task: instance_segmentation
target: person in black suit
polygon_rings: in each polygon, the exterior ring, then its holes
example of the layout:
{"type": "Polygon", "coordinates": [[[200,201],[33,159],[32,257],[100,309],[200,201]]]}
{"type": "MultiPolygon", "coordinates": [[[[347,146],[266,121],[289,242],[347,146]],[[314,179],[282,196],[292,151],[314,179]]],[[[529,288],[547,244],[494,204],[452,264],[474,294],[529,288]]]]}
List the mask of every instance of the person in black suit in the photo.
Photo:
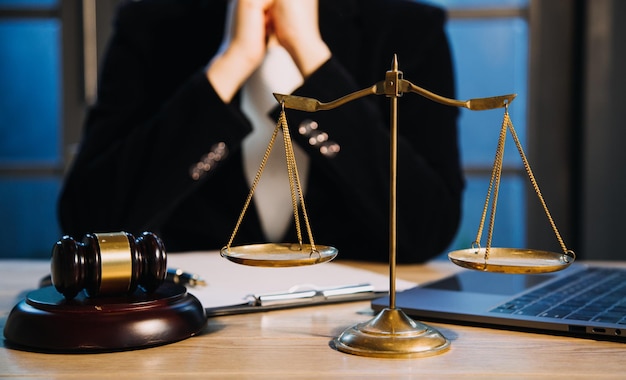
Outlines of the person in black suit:
{"type": "MultiPolygon", "coordinates": [[[[123,2],[117,12],[114,31],[101,69],[97,102],[88,111],[80,149],[65,180],[59,200],[59,216],[63,232],[76,237],[91,232],[124,230],[133,233],[149,230],[160,235],[170,252],[220,249],[228,241],[249,190],[251,168],[259,165],[247,154],[260,120],[276,122],[281,106],[276,102],[268,112],[255,110],[252,89],[262,71],[278,67],[268,77],[294,94],[327,102],[382,81],[396,54],[405,79],[443,96],[454,97],[454,79],[448,43],[444,30],[445,13],[438,8],[408,0],[319,0],[145,0],[123,2]],[[280,64],[268,61],[269,51],[281,51],[273,55],[280,64]]],[[[286,109],[286,114],[304,183],[305,202],[316,243],[338,247],[340,259],[387,261],[389,249],[389,99],[371,95],[332,110],[310,113],[286,109]]],[[[399,98],[397,262],[422,262],[442,252],[450,244],[458,227],[464,182],[460,168],[456,126],[457,108],[442,106],[412,93],[399,98]]],[[[278,201],[264,209],[256,194],[234,242],[247,244],[271,241],[296,242],[295,227],[279,211],[278,201]]],[[[271,202],[277,188],[270,179],[264,196],[271,202]]],[[[256,143],[264,150],[268,140],[260,139],[256,143]]],[[[282,202],[291,210],[289,197],[282,202]]]]}

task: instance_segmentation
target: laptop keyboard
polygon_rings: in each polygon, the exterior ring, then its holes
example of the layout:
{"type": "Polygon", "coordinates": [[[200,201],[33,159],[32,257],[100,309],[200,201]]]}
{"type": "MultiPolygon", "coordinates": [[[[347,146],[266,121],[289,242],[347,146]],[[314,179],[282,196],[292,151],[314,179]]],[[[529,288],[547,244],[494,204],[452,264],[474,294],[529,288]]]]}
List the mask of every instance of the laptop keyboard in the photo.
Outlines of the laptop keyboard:
{"type": "Polygon", "coordinates": [[[599,268],[589,268],[581,274],[558,280],[502,304],[491,310],[491,312],[554,318],[564,318],[585,321],[626,324],[626,271],[613,269],[599,268]]]}

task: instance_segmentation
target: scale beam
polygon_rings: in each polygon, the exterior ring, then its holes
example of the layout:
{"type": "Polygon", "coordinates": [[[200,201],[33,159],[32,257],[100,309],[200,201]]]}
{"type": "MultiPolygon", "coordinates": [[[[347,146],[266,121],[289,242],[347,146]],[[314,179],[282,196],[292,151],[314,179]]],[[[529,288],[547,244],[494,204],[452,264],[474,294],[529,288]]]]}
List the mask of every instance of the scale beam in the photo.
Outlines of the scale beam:
{"type": "MultiPolygon", "coordinates": [[[[384,80],[377,83],[370,87],[352,93],[332,101],[326,102],[321,102],[317,99],[292,95],[288,95],[276,93],[273,94],[276,100],[287,108],[297,110],[308,112],[313,112],[333,109],[352,101],[368,95],[394,95],[396,86],[388,80],[384,80]]],[[[466,100],[459,100],[448,98],[438,95],[416,85],[405,79],[400,79],[398,88],[400,97],[405,92],[412,92],[418,94],[431,100],[448,106],[461,107],[476,111],[481,110],[487,110],[501,108],[505,107],[511,103],[517,95],[513,94],[482,98],[477,98],[466,100]]]]}

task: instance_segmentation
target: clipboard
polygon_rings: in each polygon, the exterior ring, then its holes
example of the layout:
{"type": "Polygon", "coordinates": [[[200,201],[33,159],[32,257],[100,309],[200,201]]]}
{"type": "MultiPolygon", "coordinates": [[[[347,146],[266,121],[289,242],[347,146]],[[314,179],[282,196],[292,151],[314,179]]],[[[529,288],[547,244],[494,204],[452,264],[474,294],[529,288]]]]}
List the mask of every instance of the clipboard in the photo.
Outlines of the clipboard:
{"type": "MultiPolygon", "coordinates": [[[[208,317],[259,312],[299,307],[374,299],[389,294],[389,280],[388,276],[357,268],[337,262],[331,262],[310,266],[281,268],[245,266],[236,264],[222,258],[217,251],[196,251],[198,252],[168,253],[168,267],[180,268],[187,272],[191,272],[206,282],[204,286],[188,286],[188,292],[200,300],[206,311],[208,317]]],[[[396,285],[397,290],[409,289],[417,285],[413,282],[397,280],[396,285]]]]}

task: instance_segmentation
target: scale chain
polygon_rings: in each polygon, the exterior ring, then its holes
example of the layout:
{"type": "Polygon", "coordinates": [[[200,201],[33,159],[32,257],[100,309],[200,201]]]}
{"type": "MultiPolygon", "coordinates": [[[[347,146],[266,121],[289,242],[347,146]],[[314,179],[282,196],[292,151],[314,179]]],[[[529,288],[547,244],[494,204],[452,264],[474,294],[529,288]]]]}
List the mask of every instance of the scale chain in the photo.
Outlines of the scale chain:
{"type": "Polygon", "coordinates": [[[568,250],[558,230],[540,190],[531,168],[527,159],[508,113],[508,107],[506,107],[504,116],[523,163],[528,176],[533,188],[539,199],[546,215],[562,250],[567,256],[568,252],[573,254],[574,251],[568,250]]]}
{"type": "Polygon", "coordinates": [[[476,239],[472,244],[473,248],[480,249],[480,243],[492,194],[493,191],[493,199],[491,203],[490,219],[488,229],[488,233],[484,256],[484,263],[488,262],[495,221],[496,208],[503,164],[504,149],[506,141],[506,131],[509,130],[517,148],[527,174],[535,192],[538,197],[559,244],[565,255],[574,257],[575,253],[567,248],[550,213],[531,168],[509,115],[508,109],[508,105],[506,105],[495,155],[494,164],[485,202],[481,217],[476,239]]]}
{"type": "Polygon", "coordinates": [[[276,139],[278,131],[280,127],[280,120],[274,130],[264,154],[260,165],[254,178],[249,192],[235,226],[227,244],[226,247],[229,250],[243,220],[243,218],[248,208],[255,190],[266,165],[276,139]]]}
{"type": "Polygon", "coordinates": [[[495,219],[497,200],[499,192],[503,162],[504,149],[506,140],[507,123],[503,120],[498,140],[492,173],[486,198],[476,239],[473,245],[479,248],[485,221],[490,202],[492,190],[493,192],[493,201],[491,204],[490,221],[488,230],[488,234],[484,257],[485,264],[488,259],[493,235],[493,230],[495,223],[495,219]]]}
{"type": "Polygon", "coordinates": [[[303,242],[299,214],[298,199],[302,209],[303,217],[307,231],[309,240],[311,247],[311,254],[318,252],[316,248],[306,210],[302,188],[298,172],[293,148],[284,109],[284,102],[279,119],[275,127],[256,174],[251,185],[250,190],[232,233],[225,248],[229,250],[240,227],[246,212],[251,202],[252,198],[268,160],[276,140],[279,130],[282,130],[285,147],[285,154],[287,166],[291,197],[297,236],[301,251],[303,249],[303,242]]]}
{"type": "Polygon", "coordinates": [[[303,193],[296,162],[292,143],[284,109],[284,102],[283,105],[283,109],[281,113],[279,122],[282,128],[285,147],[285,153],[292,199],[292,203],[297,234],[301,249],[303,244],[302,239],[302,234],[300,224],[298,208],[298,199],[302,210],[302,214],[307,231],[312,253],[317,252],[314,241],[312,232],[308,218],[305,205],[303,193]]]}

